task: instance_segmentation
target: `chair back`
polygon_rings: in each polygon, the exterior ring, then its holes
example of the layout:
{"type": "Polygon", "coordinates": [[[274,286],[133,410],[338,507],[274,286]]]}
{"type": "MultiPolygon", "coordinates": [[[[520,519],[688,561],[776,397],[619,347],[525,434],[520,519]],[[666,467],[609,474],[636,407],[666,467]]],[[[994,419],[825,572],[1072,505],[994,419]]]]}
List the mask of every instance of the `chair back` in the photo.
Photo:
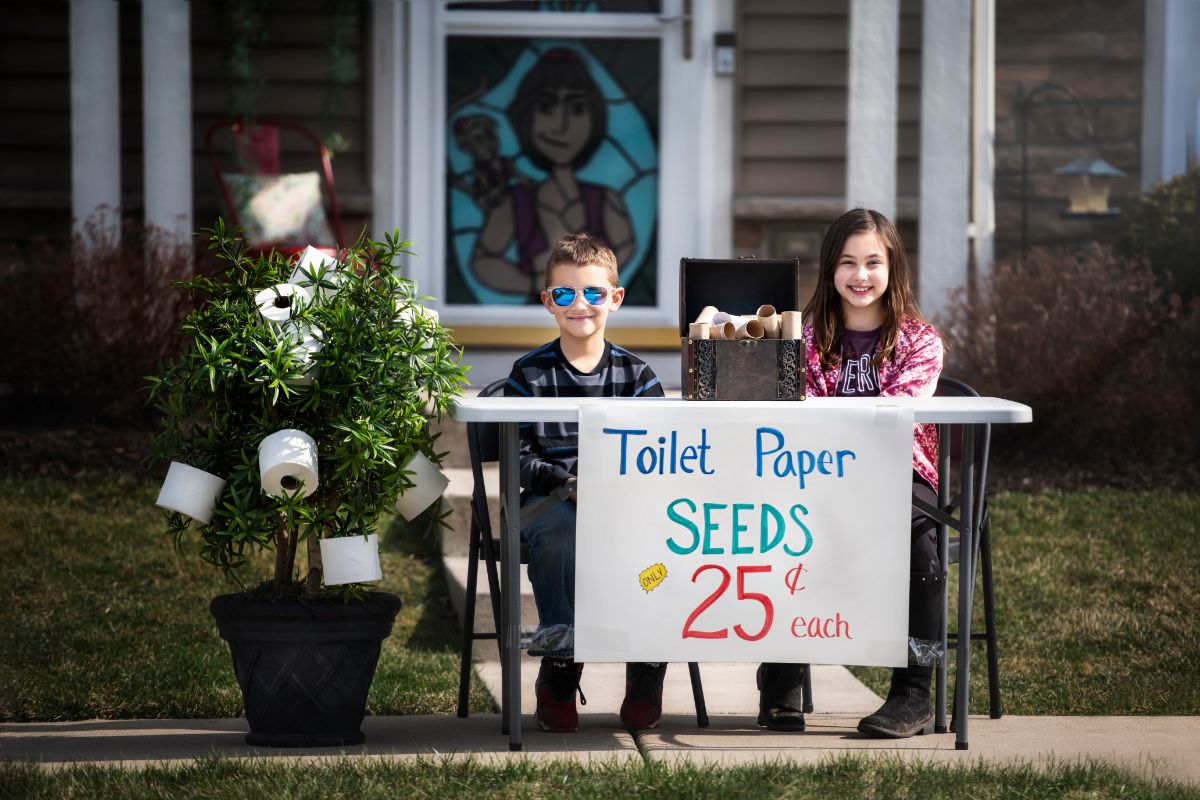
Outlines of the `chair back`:
{"type": "Polygon", "coordinates": [[[231,118],[219,120],[211,124],[205,133],[205,149],[218,188],[231,219],[236,226],[242,226],[241,211],[246,199],[239,202],[227,178],[227,171],[222,168],[218,139],[225,132],[233,137],[234,152],[240,169],[250,173],[249,178],[279,177],[283,171],[282,156],[310,146],[320,166],[319,175],[325,201],[329,206],[328,221],[335,242],[303,242],[299,248],[279,247],[281,251],[299,250],[308,245],[345,247],[347,243],[335,188],[330,150],[312,130],[291,121],[261,117],[252,121],[244,118],[231,118]],[[287,148],[281,145],[281,133],[287,133],[287,148]]]}
{"type": "MultiPolygon", "coordinates": [[[[475,523],[484,536],[489,539],[493,536],[483,473],[483,464],[499,461],[499,423],[481,422],[467,423],[467,438],[473,478],[472,507],[472,515],[475,523]]],[[[501,395],[507,379],[500,379],[489,384],[479,392],[480,398],[501,395]]]]}
{"type": "MultiPolygon", "coordinates": [[[[975,425],[975,435],[973,457],[975,494],[979,501],[975,504],[976,511],[974,523],[976,529],[981,526],[987,512],[986,493],[988,460],[990,445],[990,424],[975,425]]],[[[941,375],[938,380],[934,395],[941,397],[979,397],[978,392],[961,380],[941,375]]],[[[949,442],[939,442],[940,447],[949,446],[950,459],[952,468],[956,465],[961,469],[964,425],[949,425],[949,442]]]]}

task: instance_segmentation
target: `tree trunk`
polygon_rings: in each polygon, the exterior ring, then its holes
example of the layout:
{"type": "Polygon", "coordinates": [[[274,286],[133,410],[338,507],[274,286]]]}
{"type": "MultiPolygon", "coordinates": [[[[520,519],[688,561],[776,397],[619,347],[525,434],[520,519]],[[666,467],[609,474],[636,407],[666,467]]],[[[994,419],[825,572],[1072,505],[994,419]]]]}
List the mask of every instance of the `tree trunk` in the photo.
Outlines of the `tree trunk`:
{"type": "Polygon", "coordinates": [[[319,539],[315,532],[310,529],[307,538],[307,551],[309,568],[305,586],[304,596],[308,598],[314,598],[318,596],[323,576],[323,565],[319,543],[319,539]]]}
{"type": "Polygon", "coordinates": [[[282,591],[290,580],[291,566],[292,562],[289,558],[289,542],[290,536],[286,524],[286,515],[278,514],[275,537],[275,567],[273,583],[276,591],[282,591]]]}

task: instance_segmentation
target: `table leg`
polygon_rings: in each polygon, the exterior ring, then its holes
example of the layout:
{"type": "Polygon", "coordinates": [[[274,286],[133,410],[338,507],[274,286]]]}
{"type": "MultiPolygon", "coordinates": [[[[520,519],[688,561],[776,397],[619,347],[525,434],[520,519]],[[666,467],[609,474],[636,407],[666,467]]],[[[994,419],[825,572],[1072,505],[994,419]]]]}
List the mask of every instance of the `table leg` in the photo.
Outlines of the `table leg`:
{"type": "Polygon", "coordinates": [[[503,556],[501,585],[504,602],[502,608],[502,632],[504,644],[502,650],[502,714],[507,724],[510,751],[522,750],[521,732],[520,560],[520,520],[519,453],[518,424],[514,422],[500,423],[500,484],[502,509],[501,546],[503,556]]]}
{"type": "Polygon", "coordinates": [[[961,476],[960,543],[959,602],[958,613],[955,714],[955,750],[968,750],[969,686],[969,673],[974,572],[975,542],[974,450],[975,426],[967,423],[963,429],[961,476]]]}
{"type": "MultiPolygon", "coordinates": [[[[941,656],[938,660],[936,669],[935,732],[944,734],[947,730],[946,712],[947,708],[947,685],[948,623],[946,611],[948,607],[948,582],[943,583],[942,611],[939,635],[941,646],[941,656]]],[[[945,509],[950,503],[950,426],[942,423],[938,428],[939,442],[938,479],[938,508],[945,509]]],[[[948,525],[942,524],[938,526],[938,556],[942,571],[946,572],[949,559],[949,543],[950,529],[948,525]]]]}

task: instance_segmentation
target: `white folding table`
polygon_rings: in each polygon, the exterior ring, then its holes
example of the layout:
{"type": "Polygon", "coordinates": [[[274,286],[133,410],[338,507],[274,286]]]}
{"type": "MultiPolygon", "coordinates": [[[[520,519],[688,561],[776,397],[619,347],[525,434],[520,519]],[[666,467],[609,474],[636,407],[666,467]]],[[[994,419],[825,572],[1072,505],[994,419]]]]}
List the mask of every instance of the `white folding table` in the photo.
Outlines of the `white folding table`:
{"type": "MultiPolygon", "coordinates": [[[[502,698],[502,720],[510,738],[510,750],[521,750],[520,623],[520,593],[509,589],[519,585],[520,537],[519,424],[523,422],[578,422],[580,408],[605,404],[652,403],[658,408],[693,406],[697,402],[666,398],[576,398],[474,397],[457,399],[451,415],[460,422],[500,423],[500,491],[503,606],[501,618],[502,698]]],[[[971,611],[973,604],[975,564],[979,536],[973,525],[976,501],[973,470],[975,426],[1032,422],[1032,411],[1028,406],[1003,399],[987,397],[943,397],[813,398],[786,406],[819,416],[827,409],[894,407],[913,408],[915,422],[939,424],[940,441],[947,441],[948,425],[964,425],[962,464],[960,472],[961,503],[957,519],[937,509],[936,520],[958,530],[961,536],[956,665],[957,672],[954,723],[956,749],[968,749],[967,737],[971,611]]],[[[780,401],[709,401],[704,404],[716,417],[724,408],[761,409],[765,421],[781,408],[780,401]]],[[[949,461],[947,448],[943,448],[939,464],[939,506],[948,504],[949,461]]],[[[936,730],[945,732],[944,657],[936,709],[936,730]]],[[[943,564],[946,560],[944,527],[940,537],[943,564]]],[[[943,620],[943,653],[946,645],[945,624],[943,620]]]]}

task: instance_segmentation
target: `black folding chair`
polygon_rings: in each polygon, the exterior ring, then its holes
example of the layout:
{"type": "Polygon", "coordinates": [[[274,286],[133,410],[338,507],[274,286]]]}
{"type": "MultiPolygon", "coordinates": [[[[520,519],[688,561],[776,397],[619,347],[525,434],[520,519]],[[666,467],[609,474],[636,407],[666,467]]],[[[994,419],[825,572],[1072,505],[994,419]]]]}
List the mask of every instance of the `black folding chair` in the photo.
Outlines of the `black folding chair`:
{"type": "MultiPolygon", "coordinates": [[[[990,444],[990,424],[975,425],[975,440],[973,449],[974,471],[975,518],[972,527],[977,532],[978,558],[972,561],[978,563],[982,576],[984,603],[984,631],[971,633],[971,641],[982,640],[986,644],[989,696],[989,717],[999,719],[1002,715],[998,666],[997,637],[990,537],[990,519],[987,496],[987,472],[990,444]]],[[[940,449],[952,468],[956,465],[961,469],[964,425],[946,425],[939,427],[942,438],[940,449]]],[[[945,397],[979,397],[978,393],[966,383],[943,375],[939,379],[934,395],[945,397]]],[[[939,527],[939,552],[947,555],[946,564],[961,564],[961,540],[957,535],[942,543],[948,528],[939,527]]],[[[943,720],[946,700],[948,652],[947,657],[940,660],[937,671],[937,688],[938,718],[943,720]]],[[[942,508],[952,514],[958,509],[961,499],[953,496],[942,508]]],[[[958,647],[957,632],[947,631],[947,647],[958,647]]],[[[959,580],[975,580],[975,575],[960,574],[959,580]]],[[[949,485],[942,487],[941,492],[948,494],[949,485]]],[[[957,681],[969,676],[956,676],[957,681]]],[[[944,619],[949,620],[948,607],[944,619]]]]}
{"type": "MultiPolygon", "coordinates": [[[[981,558],[976,560],[982,572],[984,592],[984,631],[971,634],[971,640],[983,640],[986,644],[989,686],[989,714],[992,719],[1001,718],[1001,711],[990,541],[990,527],[986,491],[987,467],[990,442],[990,424],[976,425],[976,439],[973,450],[974,466],[975,519],[973,529],[977,531],[981,558]]],[[[961,461],[963,425],[939,425],[941,455],[951,467],[961,461]]],[[[939,378],[934,396],[953,397],[979,397],[978,393],[962,381],[944,376],[939,378]]],[[[939,553],[945,556],[943,563],[960,564],[961,541],[959,536],[947,538],[947,526],[939,526],[939,553]]],[[[945,720],[948,650],[939,661],[937,672],[937,720],[945,720]]],[[[942,469],[943,491],[948,499],[942,506],[943,513],[954,514],[961,503],[961,497],[949,498],[950,471],[942,469]]],[[[803,695],[804,713],[813,711],[810,671],[806,673],[803,695]]],[[[947,648],[957,646],[957,633],[949,630],[946,635],[947,648]]],[[[943,620],[949,619],[948,601],[943,611],[943,620]]],[[[960,580],[973,580],[974,576],[960,576],[960,580]]]]}
{"type": "MultiPolygon", "coordinates": [[[[496,632],[501,630],[502,592],[509,589],[500,585],[497,562],[501,551],[500,540],[493,533],[482,464],[499,461],[499,431],[497,423],[467,423],[467,437],[472,469],[473,487],[471,502],[471,526],[469,543],[467,584],[465,588],[463,635],[461,654],[459,696],[457,714],[461,719],[467,717],[470,686],[473,643],[478,640],[496,640],[502,666],[506,663],[503,639],[496,632]],[[482,558],[486,570],[495,632],[475,631],[475,606],[478,577],[478,565],[482,558]]],[[[688,668],[699,727],[707,727],[709,723],[698,664],[690,661],[688,668]]],[[[570,497],[566,486],[561,488],[538,504],[521,508],[520,528],[524,529],[538,516],[555,504],[570,497]]],[[[501,394],[506,381],[502,379],[493,382],[480,391],[479,396],[486,397],[501,394]]],[[[528,563],[527,545],[521,541],[521,563],[528,563]]]]}

